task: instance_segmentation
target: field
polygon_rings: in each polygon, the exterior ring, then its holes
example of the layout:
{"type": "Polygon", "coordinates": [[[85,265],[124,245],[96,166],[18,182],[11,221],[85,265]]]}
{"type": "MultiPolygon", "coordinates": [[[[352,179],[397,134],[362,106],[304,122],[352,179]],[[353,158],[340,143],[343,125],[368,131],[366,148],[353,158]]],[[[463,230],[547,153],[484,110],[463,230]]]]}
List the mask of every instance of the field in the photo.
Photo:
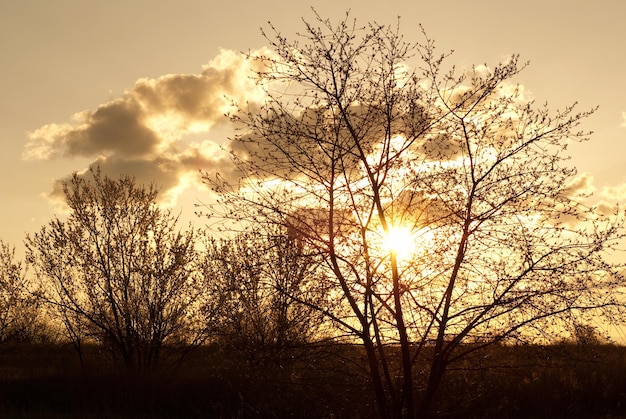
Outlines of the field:
{"type": "MultiPolygon", "coordinates": [[[[179,365],[172,365],[157,373],[135,375],[121,374],[100,348],[94,346],[86,348],[83,367],[70,345],[14,344],[0,348],[0,417],[5,418],[253,418],[345,418],[374,417],[372,397],[363,368],[364,358],[359,346],[331,345],[295,350],[279,358],[245,357],[235,351],[213,347],[200,348],[179,365]]],[[[562,345],[549,346],[499,346],[480,352],[450,370],[439,393],[437,417],[458,418],[626,418],[626,347],[611,345],[562,345]]]]}

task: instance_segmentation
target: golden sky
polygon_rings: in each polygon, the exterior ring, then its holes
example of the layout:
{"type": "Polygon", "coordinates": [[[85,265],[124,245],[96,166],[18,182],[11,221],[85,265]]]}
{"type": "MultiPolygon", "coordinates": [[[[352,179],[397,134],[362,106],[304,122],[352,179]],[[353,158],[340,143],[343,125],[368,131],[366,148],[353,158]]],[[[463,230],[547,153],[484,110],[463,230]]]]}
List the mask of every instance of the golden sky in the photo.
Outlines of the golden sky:
{"type": "Polygon", "coordinates": [[[465,67],[485,63],[490,66],[516,52],[531,65],[516,79],[540,104],[548,100],[551,110],[561,109],[577,100],[581,111],[600,105],[600,109],[583,126],[595,132],[590,142],[571,146],[572,162],[594,189],[598,199],[626,202],[626,86],[625,75],[626,2],[614,0],[582,1],[533,0],[527,1],[367,1],[293,1],[123,0],[98,1],[86,0],[0,0],[0,119],[0,138],[5,149],[0,155],[0,239],[19,246],[26,233],[33,233],[59,210],[53,198],[58,195],[55,182],[98,161],[110,173],[127,172],[141,180],[153,180],[162,185],[166,198],[180,207],[183,214],[200,226],[204,222],[193,217],[194,203],[209,193],[191,186],[197,179],[197,169],[226,168],[217,148],[230,133],[224,118],[224,94],[242,100],[253,91],[245,75],[246,65],[236,51],[255,50],[267,45],[259,30],[270,21],[289,38],[302,28],[301,17],[312,20],[311,5],[323,16],[339,21],[348,9],[360,23],[371,21],[393,24],[400,15],[402,31],[407,37],[422,40],[417,23],[421,23],[440,51],[456,50],[449,62],[465,67]]]}

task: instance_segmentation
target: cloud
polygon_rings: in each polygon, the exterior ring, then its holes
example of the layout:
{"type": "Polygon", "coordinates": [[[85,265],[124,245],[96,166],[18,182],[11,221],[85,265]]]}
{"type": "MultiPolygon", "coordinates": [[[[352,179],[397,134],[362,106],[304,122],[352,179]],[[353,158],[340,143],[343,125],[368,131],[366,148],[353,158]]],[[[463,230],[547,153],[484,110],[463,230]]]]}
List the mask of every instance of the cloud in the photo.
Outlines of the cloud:
{"type": "MultiPolygon", "coordinates": [[[[106,175],[113,176],[127,174],[136,177],[139,182],[154,182],[161,187],[162,193],[171,197],[197,169],[228,172],[233,170],[226,155],[214,141],[189,142],[186,136],[190,134],[206,133],[229,120],[225,115],[231,108],[232,101],[253,103],[262,100],[263,94],[250,76],[250,71],[256,63],[233,51],[223,50],[206,65],[199,74],[172,74],[153,79],[140,79],[119,98],[100,105],[95,111],[84,111],[76,113],[68,123],[45,125],[29,134],[29,140],[22,155],[25,160],[46,160],[60,158],[93,158],[92,166],[98,165],[106,175]]],[[[63,193],[59,183],[65,179],[58,179],[50,195],[54,199],[63,193]]],[[[268,54],[263,49],[257,53],[268,54]]]]}
{"type": "Polygon", "coordinates": [[[622,119],[622,121],[620,125],[622,127],[626,127],[626,111],[622,111],[621,117],[622,119]]]}
{"type": "Polygon", "coordinates": [[[584,173],[577,175],[563,191],[567,196],[574,198],[585,198],[590,196],[596,189],[593,183],[594,181],[593,175],[588,172],[584,172],[584,173]]]}
{"type": "MultiPolygon", "coordinates": [[[[583,204],[588,207],[594,208],[597,215],[602,216],[613,216],[619,208],[623,209],[626,202],[626,183],[598,188],[594,185],[595,179],[590,173],[585,172],[575,177],[573,180],[563,192],[570,198],[583,204]]],[[[572,226],[576,226],[578,222],[577,218],[565,216],[561,219],[572,226]]]]}
{"type": "Polygon", "coordinates": [[[129,97],[125,97],[100,106],[95,112],[83,112],[75,114],[73,118],[75,124],[54,124],[46,125],[30,134],[30,141],[26,147],[24,157],[28,159],[48,159],[60,157],[88,157],[119,154],[138,157],[148,155],[154,152],[161,140],[158,134],[143,124],[143,116],[139,105],[129,97]]]}
{"type": "MultiPolygon", "coordinates": [[[[156,156],[149,158],[128,158],[118,155],[97,158],[90,164],[89,168],[99,167],[103,174],[114,177],[124,174],[131,174],[139,184],[148,184],[153,183],[159,187],[160,191],[159,200],[163,203],[173,206],[176,202],[178,195],[192,183],[200,184],[200,176],[197,169],[203,169],[210,173],[220,173],[230,177],[235,177],[234,167],[227,153],[223,153],[221,147],[212,141],[208,140],[200,142],[191,142],[184,151],[176,154],[156,156]]],[[[71,178],[71,174],[65,177],[54,181],[52,191],[47,195],[52,201],[64,202],[63,183],[71,178]]],[[[79,172],[79,176],[84,176],[88,174],[88,169],[79,172]]]]}
{"type": "Polygon", "coordinates": [[[599,193],[601,199],[595,204],[600,214],[608,216],[615,213],[620,207],[623,211],[626,201],[626,182],[615,186],[606,186],[601,189],[599,193]]]}

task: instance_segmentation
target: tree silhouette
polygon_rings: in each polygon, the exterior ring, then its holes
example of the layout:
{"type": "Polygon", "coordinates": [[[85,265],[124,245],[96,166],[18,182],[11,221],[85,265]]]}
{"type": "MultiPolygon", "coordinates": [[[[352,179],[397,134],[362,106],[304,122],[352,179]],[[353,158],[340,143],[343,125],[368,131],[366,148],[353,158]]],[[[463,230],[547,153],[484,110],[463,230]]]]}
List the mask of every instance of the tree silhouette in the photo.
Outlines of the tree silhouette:
{"type": "Polygon", "coordinates": [[[622,237],[623,213],[605,215],[583,204],[584,199],[575,188],[576,170],[567,166],[567,144],[588,138],[576,128],[593,111],[576,113],[573,106],[554,112],[525,99],[522,89],[511,81],[523,68],[515,55],[492,69],[479,65],[461,73],[444,69],[449,54],[436,55],[433,41],[423,33],[423,43],[408,43],[397,28],[374,23],[360,28],[347,17],[336,25],[316,15],[314,25],[305,21],[305,31],[296,42],[288,40],[274,28],[266,37],[275,51],[256,58],[261,69],[256,75],[268,94],[262,107],[243,106],[232,118],[240,130],[229,146],[234,161],[241,171],[241,179],[229,179],[205,173],[205,180],[220,196],[221,206],[209,216],[255,223],[272,223],[287,227],[307,251],[323,255],[325,276],[333,279],[335,292],[341,295],[342,304],[318,307],[335,325],[359,338],[365,350],[380,417],[428,416],[446,369],[471,351],[496,342],[533,341],[558,335],[565,323],[584,314],[618,320],[622,307],[620,266],[606,262],[607,251],[622,237]],[[408,259],[382,246],[386,236],[394,228],[409,228],[415,249],[408,259]],[[417,359],[426,361],[426,369],[414,371],[417,359]],[[399,346],[400,363],[390,357],[399,346]]]}
{"type": "Polygon", "coordinates": [[[210,278],[209,295],[215,295],[214,299],[221,301],[218,324],[220,328],[219,342],[243,354],[253,363],[271,362],[282,365],[289,352],[322,337],[322,317],[319,311],[311,306],[314,301],[316,305],[326,298],[322,282],[316,276],[316,265],[320,262],[302,251],[283,229],[275,229],[269,232],[257,228],[228,239],[219,240],[211,239],[206,243],[206,251],[201,267],[204,276],[210,278]]]}
{"type": "Polygon", "coordinates": [[[201,342],[205,328],[204,310],[210,306],[203,303],[201,280],[196,271],[195,235],[193,231],[182,232],[176,231],[177,220],[170,212],[159,209],[156,204],[157,191],[154,186],[145,187],[137,185],[132,177],[126,176],[114,180],[102,175],[99,170],[92,170],[90,179],[75,175],[63,185],[67,204],[72,212],[65,222],[57,217],[35,234],[27,237],[26,242],[29,258],[42,282],[46,300],[58,311],[68,330],[69,336],[76,338],[85,335],[104,345],[131,371],[143,371],[158,367],[166,345],[191,344],[201,342]]]}
{"type": "Polygon", "coordinates": [[[0,240],[0,345],[9,341],[33,338],[36,331],[38,315],[38,305],[36,297],[29,289],[29,283],[25,277],[22,263],[16,260],[14,248],[0,240]]]}

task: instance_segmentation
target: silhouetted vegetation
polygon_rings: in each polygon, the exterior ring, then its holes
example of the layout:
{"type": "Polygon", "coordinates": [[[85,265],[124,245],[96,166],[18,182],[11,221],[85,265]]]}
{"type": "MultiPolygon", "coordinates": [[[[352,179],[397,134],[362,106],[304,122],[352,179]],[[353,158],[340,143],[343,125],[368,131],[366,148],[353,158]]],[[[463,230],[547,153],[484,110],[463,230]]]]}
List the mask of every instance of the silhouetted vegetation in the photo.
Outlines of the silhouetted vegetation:
{"type": "MultiPolygon", "coordinates": [[[[162,418],[260,418],[275,417],[322,418],[368,418],[377,416],[367,372],[366,356],[361,346],[334,344],[292,349],[282,364],[252,364],[240,353],[216,346],[202,346],[178,367],[130,379],[120,373],[101,346],[86,345],[84,353],[85,365],[82,369],[71,345],[9,344],[0,354],[0,418],[52,417],[129,418],[139,417],[162,418]]],[[[626,418],[626,348],[618,346],[561,344],[549,346],[495,346],[479,351],[448,370],[444,377],[433,416],[445,418],[626,418]]],[[[426,366],[418,362],[416,371],[426,366]]],[[[417,387],[419,397],[424,387],[417,387]]]]}
{"type": "Polygon", "coordinates": [[[578,112],[574,104],[556,112],[532,102],[515,80],[526,66],[515,54],[491,67],[481,65],[461,70],[447,63],[452,53],[438,53],[434,41],[422,31],[418,39],[407,39],[398,25],[371,23],[361,26],[347,15],[337,22],[316,15],[303,23],[303,31],[290,39],[272,26],[263,34],[273,51],[248,57],[254,60],[258,85],[267,95],[258,107],[242,102],[230,116],[238,129],[228,145],[238,175],[220,176],[207,170],[203,179],[220,196],[219,204],[206,209],[210,218],[224,220],[223,225],[259,224],[281,226],[305,253],[319,257],[318,273],[339,305],[323,299],[307,306],[317,308],[337,331],[361,343],[379,416],[386,418],[423,417],[440,410],[448,370],[479,349],[490,345],[549,342],[563,338],[569,329],[584,324],[600,317],[606,324],[624,319],[624,261],[611,262],[606,256],[624,237],[624,211],[588,206],[575,168],[568,165],[567,145],[589,139],[579,126],[595,109],[578,112]],[[401,229],[412,239],[412,249],[405,255],[390,243],[401,229]]]}
{"type": "Polygon", "coordinates": [[[168,211],[160,209],[156,202],[158,192],[155,186],[137,185],[132,177],[124,176],[117,180],[101,175],[100,170],[92,170],[90,181],[75,175],[62,186],[71,212],[66,221],[56,218],[38,232],[26,239],[29,263],[34,267],[40,287],[40,297],[63,324],[68,336],[80,354],[83,340],[92,340],[101,343],[128,371],[139,372],[158,368],[169,345],[197,345],[206,338],[207,325],[211,324],[213,308],[212,301],[204,299],[203,278],[196,267],[195,233],[191,228],[185,232],[177,230],[177,219],[168,211]]]}
{"type": "Polygon", "coordinates": [[[25,341],[34,340],[39,332],[40,320],[39,301],[29,288],[31,283],[26,279],[22,263],[15,258],[15,249],[0,240],[0,346],[6,342],[25,341]]]}
{"type": "Polygon", "coordinates": [[[237,235],[230,239],[217,241],[212,239],[206,243],[201,268],[203,275],[212,280],[207,282],[207,293],[220,302],[212,340],[261,363],[268,362],[280,363],[290,348],[300,347],[323,337],[325,323],[322,313],[313,306],[328,298],[327,293],[316,271],[319,259],[306,254],[279,228],[267,233],[258,229],[237,235]],[[302,303],[309,302],[310,306],[302,303]]]}

